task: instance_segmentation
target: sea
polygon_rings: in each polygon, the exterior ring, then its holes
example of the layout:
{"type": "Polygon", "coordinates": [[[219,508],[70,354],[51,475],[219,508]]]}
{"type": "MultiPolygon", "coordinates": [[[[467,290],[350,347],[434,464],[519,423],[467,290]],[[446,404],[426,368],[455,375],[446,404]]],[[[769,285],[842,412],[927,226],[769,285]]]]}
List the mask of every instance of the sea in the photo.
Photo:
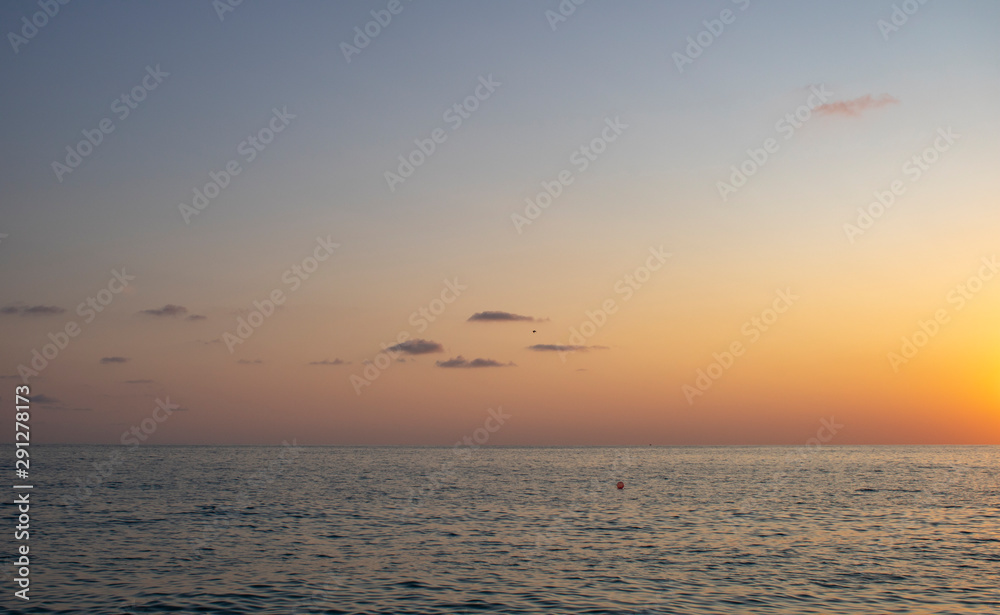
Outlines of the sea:
{"type": "Polygon", "coordinates": [[[1000,446],[892,446],[532,448],[309,447],[287,444],[267,447],[31,446],[30,601],[15,598],[15,508],[7,507],[3,560],[4,609],[12,613],[120,614],[171,613],[266,614],[459,614],[463,613],[548,614],[1000,614],[1000,446]]]}

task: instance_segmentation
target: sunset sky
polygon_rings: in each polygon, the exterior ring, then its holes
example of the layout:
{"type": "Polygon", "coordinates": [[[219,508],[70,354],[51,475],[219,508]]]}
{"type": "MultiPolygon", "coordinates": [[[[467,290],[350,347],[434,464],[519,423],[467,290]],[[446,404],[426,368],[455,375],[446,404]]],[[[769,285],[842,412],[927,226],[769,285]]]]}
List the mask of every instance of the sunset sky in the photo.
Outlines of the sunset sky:
{"type": "Polygon", "coordinates": [[[5,404],[26,378],[33,397],[34,442],[115,443],[146,420],[143,442],[159,444],[453,444],[485,425],[492,408],[510,417],[488,437],[488,445],[805,444],[832,418],[841,427],[828,443],[1000,443],[1000,121],[1000,4],[993,2],[597,2],[533,2],[244,2],[233,9],[221,2],[72,3],[26,29],[40,5],[25,0],[0,4],[6,48],[0,51],[0,195],[0,383],[5,404]],[[154,412],[158,399],[180,409],[154,412]]]}

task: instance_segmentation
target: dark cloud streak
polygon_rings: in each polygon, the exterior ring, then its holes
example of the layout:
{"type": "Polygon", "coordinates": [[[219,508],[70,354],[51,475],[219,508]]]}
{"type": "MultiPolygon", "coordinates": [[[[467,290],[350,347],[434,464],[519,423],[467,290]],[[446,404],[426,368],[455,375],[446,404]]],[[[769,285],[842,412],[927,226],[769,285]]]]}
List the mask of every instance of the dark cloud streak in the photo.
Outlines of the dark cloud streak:
{"type": "Polygon", "coordinates": [[[591,346],[569,345],[547,344],[537,344],[528,347],[529,350],[540,351],[565,352],[571,352],[578,351],[585,352],[592,349],[608,349],[604,346],[591,346]]]}
{"type": "Polygon", "coordinates": [[[409,340],[387,348],[386,350],[394,352],[402,352],[406,354],[413,355],[426,354],[430,353],[443,352],[443,348],[441,344],[432,341],[419,339],[409,340]]]}
{"type": "Polygon", "coordinates": [[[827,103],[816,107],[816,112],[821,115],[838,115],[852,117],[857,117],[867,110],[877,108],[888,105],[899,103],[898,99],[888,94],[883,94],[877,98],[873,98],[870,94],[850,100],[827,103]]]}
{"type": "Polygon", "coordinates": [[[474,314],[466,320],[471,321],[496,322],[512,321],[533,322],[541,322],[545,319],[537,319],[534,317],[521,315],[503,311],[482,311],[474,314]]]}
{"type": "Polygon", "coordinates": [[[149,309],[140,311],[139,313],[159,317],[173,317],[183,315],[187,313],[188,309],[183,306],[171,304],[168,304],[158,309],[149,309]]]}
{"type": "Polygon", "coordinates": [[[65,312],[65,309],[57,306],[38,305],[28,306],[18,304],[14,304],[0,308],[0,314],[28,316],[42,316],[60,314],[65,312]]]}
{"type": "Polygon", "coordinates": [[[446,361],[436,361],[436,366],[444,368],[471,368],[494,367],[502,367],[515,366],[515,363],[503,363],[490,359],[478,358],[468,361],[460,355],[446,361]]]}

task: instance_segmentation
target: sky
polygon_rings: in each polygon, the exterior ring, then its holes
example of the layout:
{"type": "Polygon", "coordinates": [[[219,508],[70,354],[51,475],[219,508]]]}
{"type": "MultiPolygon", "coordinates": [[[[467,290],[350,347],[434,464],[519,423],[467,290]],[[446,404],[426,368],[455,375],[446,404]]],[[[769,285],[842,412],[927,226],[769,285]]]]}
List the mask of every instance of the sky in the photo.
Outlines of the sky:
{"type": "Polygon", "coordinates": [[[999,39],[1000,5],[992,1],[919,2],[555,2],[218,2],[1,4],[0,151],[0,398],[13,403],[16,386],[29,386],[35,441],[43,443],[449,445],[472,438],[476,445],[1000,444],[1000,208],[999,39]]]}

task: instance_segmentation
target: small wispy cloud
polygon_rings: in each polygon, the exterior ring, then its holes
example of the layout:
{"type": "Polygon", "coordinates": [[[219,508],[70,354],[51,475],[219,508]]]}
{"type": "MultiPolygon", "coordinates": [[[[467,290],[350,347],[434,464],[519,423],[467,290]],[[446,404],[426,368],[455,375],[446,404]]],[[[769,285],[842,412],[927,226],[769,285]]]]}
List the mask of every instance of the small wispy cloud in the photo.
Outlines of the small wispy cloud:
{"type": "Polygon", "coordinates": [[[237,361],[237,364],[246,365],[252,365],[265,363],[259,359],[250,360],[246,359],[241,359],[237,361]]]}
{"type": "Polygon", "coordinates": [[[185,318],[185,320],[192,321],[196,321],[205,320],[207,317],[203,315],[195,314],[191,314],[185,318]]]}
{"type": "Polygon", "coordinates": [[[157,317],[174,317],[183,315],[187,313],[188,309],[183,306],[171,304],[166,304],[162,308],[154,309],[141,310],[139,313],[157,317]]]}
{"type": "Polygon", "coordinates": [[[540,322],[548,319],[540,319],[530,316],[521,315],[503,311],[482,311],[474,314],[466,320],[471,321],[479,321],[492,322],[515,321],[540,322]]]}
{"type": "Polygon", "coordinates": [[[605,346],[592,346],[570,345],[546,344],[537,344],[528,347],[529,350],[539,351],[566,352],[584,352],[589,350],[606,349],[608,348],[605,346]]]}
{"type": "Polygon", "coordinates": [[[851,117],[857,117],[866,111],[892,104],[898,104],[899,100],[888,94],[883,94],[878,97],[874,97],[867,95],[850,100],[827,103],[816,107],[815,111],[821,115],[837,115],[851,117]]]}
{"type": "Polygon", "coordinates": [[[386,350],[393,351],[402,352],[406,354],[415,355],[439,352],[443,352],[443,346],[436,342],[420,339],[409,340],[387,348],[386,350]]]}
{"type": "Polygon", "coordinates": [[[128,362],[130,358],[119,356],[112,356],[108,357],[104,357],[100,359],[100,364],[119,364],[128,362]]]}
{"type": "Polygon", "coordinates": [[[503,363],[490,359],[478,358],[468,361],[460,355],[446,361],[436,361],[436,366],[444,368],[471,368],[494,367],[499,367],[516,366],[513,362],[507,363],[503,363]]]}
{"type": "Polygon", "coordinates": [[[144,384],[153,383],[154,381],[150,379],[138,379],[134,380],[128,380],[124,382],[127,384],[144,384]]]}
{"type": "Polygon", "coordinates": [[[31,404],[42,406],[48,411],[61,411],[84,412],[92,411],[92,408],[76,407],[71,407],[66,405],[60,400],[53,397],[42,394],[34,395],[29,397],[31,404]]]}
{"type": "Polygon", "coordinates": [[[335,358],[334,360],[326,360],[314,361],[307,363],[310,365],[316,365],[333,366],[349,364],[351,362],[346,362],[339,358],[335,358]]]}
{"type": "Polygon", "coordinates": [[[10,315],[31,316],[42,316],[60,314],[65,312],[65,309],[57,306],[43,305],[37,305],[31,306],[20,304],[13,304],[0,308],[0,314],[10,315]]]}

